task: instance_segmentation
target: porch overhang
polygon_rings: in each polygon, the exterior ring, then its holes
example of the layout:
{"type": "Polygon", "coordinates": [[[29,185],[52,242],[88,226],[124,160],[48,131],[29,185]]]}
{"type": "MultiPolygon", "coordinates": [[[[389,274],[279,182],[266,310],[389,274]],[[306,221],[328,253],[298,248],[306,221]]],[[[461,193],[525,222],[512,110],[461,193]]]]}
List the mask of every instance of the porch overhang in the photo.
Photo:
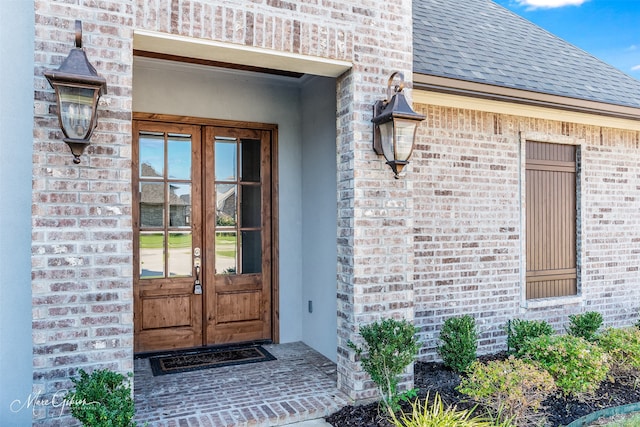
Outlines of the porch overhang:
{"type": "Polygon", "coordinates": [[[351,62],[339,60],[317,57],[250,46],[182,36],[146,30],[134,30],[133,47],[135,51],[140,51],[206,60],[238,65],[329,77],[337,77],[352,68],[351,62]]]}

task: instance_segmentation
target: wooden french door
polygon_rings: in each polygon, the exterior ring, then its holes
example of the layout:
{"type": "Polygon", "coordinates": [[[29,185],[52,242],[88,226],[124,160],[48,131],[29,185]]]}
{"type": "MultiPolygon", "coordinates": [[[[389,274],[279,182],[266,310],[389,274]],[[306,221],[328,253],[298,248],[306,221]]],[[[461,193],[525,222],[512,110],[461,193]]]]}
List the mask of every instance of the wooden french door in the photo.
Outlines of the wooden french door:
{"type": "Polygon", "coordinates": [[[265,131],[233,128],[207,127],[205,131],[204,164],[205,189],[204,206],[206,214],[205,224],[206,258],[211,261],[204,277],[207,283],[207,294],[205,308],[205,338],[207,345],[269,338],[271,313],[270,285],[271,281],[271,213],[270,204],[271,190],[269,134],[265,131]]]}
{"type": "Polygon", "coordinates": [[[134,300],[135,352],[143,352],[223,344],[272,339],[272,170],[271,166],[272,134],[270,130],[233,127],[192,125],[139,120],[134,122],[133,182],[134,230],[134,300]]]}

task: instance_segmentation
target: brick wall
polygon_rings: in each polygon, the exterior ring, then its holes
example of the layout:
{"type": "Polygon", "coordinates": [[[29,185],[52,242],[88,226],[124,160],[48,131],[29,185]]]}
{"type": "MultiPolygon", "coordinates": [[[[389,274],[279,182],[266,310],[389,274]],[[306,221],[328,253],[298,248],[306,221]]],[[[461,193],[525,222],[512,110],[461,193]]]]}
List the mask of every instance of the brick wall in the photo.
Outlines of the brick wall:
{"type": "Polygon", "coordinates": [[[480,335],[480,353],[506,350],[503,328],[507,320],[517,318],[548,320],[557,330],[562,331],[568,315],[593,310],[602,312],[607,326],[629,325],[637,318],[640,305],[640,278],[637,273],[640,262],[640,221],[634,213],[640,208],[639,132],[621,130],[426,105],[414,106],[428,118],[420,128],[419,140],[408,175],[414,182],[414,286],[416,323],[421,329],[422,359],[435,359],[437,340],[442,323],[446,318],[469,313],[476,318],[480,335]],[[546,142],[579,144],[581,152],[579,214],[581,274],[579,282],[580,296],[531,304],[524,303],[521,267],[524,260],[522,250],[521,204],[522,154],[521,141],[526,138],[546,142]]]}
{"type": "Polygon", "coordinates": [[[131,134],[132,7],[130,1],[72,2],[35,1],[35,112],[33,174],[32,245],[32,270],[34,369],[34,395],[46,400],[53,400],[53,404],[34,405],[34,425],[69,425],[72,421],[61,414],[60,397],[70,384],[68,379],[82,369],[106,367],[123,372],[132,372],[133,334],[131,196],[130,144],[131,134]],[[74,19],[83,20],[83,45],[90,61],[101,75],[107,79],[108,93],[101,99],[98,126],[80,165],[73,164],[73,157],[64,141],[57,121],[54,93],[42,73],[47,69],[56,69],[74,46],[74,19]]]}
{"type": "Polygon", "coordinates": [[[640,208],[640,164],[637,159],[640,148],[640,132],[622,132],[611,129],[596,129],[586,131],[588,144],[582,152],[583,187],[581,196],[584,207],[582,234],[583,249],[582,265],[586,306],[591,310],[601,311],[608,324],[619,325],[629,324],[631,319],[637,318],[640,305],[640,277],[637,272],[640,261],[640,219],[637,214],[640,208]]]}

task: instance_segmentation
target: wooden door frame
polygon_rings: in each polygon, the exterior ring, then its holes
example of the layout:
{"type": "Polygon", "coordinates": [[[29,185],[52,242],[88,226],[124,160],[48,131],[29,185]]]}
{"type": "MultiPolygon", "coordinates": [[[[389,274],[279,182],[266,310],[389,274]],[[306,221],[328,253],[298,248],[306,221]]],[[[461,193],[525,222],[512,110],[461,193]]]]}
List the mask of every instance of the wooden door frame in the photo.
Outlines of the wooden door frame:
{"type": "Polygon", "coordinates": [[[271,282],[271,335],[273,343],[279,343],[279,249],[279,216],[278,211],[279,201],[278,152],[278,124],[271,124],[243,121],[224,120],[185,116],[139,112],[134,112],[131,117],[135,121],[142,121],[192,125],[263,130],[271,132],[271,216],[272,220],[271,229],[271,249],[272,253],[271,282]]]}

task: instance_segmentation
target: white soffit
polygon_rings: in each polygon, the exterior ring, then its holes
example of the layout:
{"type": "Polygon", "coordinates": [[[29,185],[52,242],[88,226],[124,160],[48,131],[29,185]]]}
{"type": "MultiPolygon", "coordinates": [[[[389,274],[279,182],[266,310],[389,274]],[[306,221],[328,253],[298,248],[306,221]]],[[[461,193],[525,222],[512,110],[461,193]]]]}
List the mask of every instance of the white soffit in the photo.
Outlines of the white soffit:
{"type": "Polygon", "coordinates": [[[521,116],[547,120],[560,121],[613,128],[640,131],[640,121],[636,120],[612,117],[601,115],[584,113],[546,107],[536,106],[512,102],[499,101],[474,97],[457,95],[433,91],[414,89],[412,95],[413,103],[482,111],[500,114],[521,116]]]}
{"type": "Polygon", "coordinates": [[[335,60],[242,45],[188,37],[144,30],[134,30],[133,49],[144,51],[235,64],[330,77],[337,77],[352,67],[351,62],[335,60]]]}

